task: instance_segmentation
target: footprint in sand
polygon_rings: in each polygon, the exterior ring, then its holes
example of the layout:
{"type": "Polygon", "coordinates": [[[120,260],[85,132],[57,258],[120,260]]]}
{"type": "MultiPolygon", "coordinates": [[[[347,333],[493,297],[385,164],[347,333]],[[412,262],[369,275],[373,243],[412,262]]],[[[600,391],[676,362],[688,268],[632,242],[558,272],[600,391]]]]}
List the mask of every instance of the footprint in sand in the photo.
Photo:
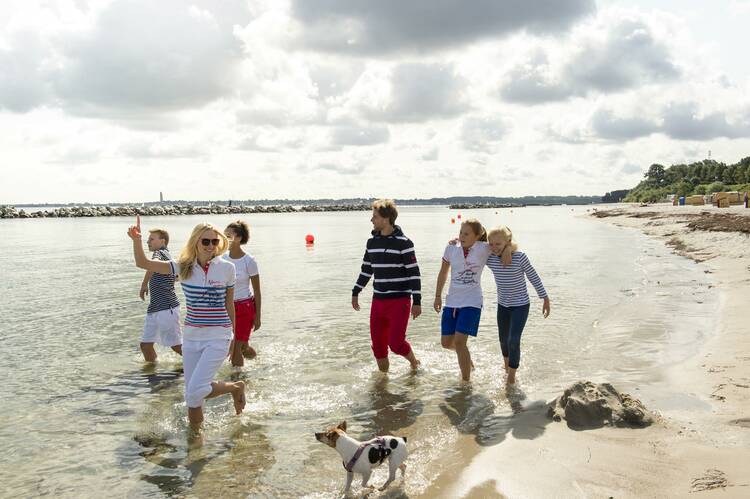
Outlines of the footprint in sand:
{"type": "Polygon", "coordinates": [[[741,419],[737,419],[730,421],[730,424],[734,424],[742,427],[749,428],[750,428],[750,418],[739,418],[741,419]]]}
{"type": "Polygon", "coordinates": [[[725,473],[717,469],[707,469],[703,476],[692,480],[691,492],[697,492],[715,489],[718,488],[724,488],[728,485],[725,473]]]}

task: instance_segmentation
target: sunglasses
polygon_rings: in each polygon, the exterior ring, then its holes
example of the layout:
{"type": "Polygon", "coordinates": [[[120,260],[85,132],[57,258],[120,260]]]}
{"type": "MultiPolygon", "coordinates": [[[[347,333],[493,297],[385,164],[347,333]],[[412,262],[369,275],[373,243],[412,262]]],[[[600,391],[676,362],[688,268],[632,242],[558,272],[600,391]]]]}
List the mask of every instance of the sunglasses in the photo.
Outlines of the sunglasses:
{"type": "Polygon", "coordinates": [[[201,239],[201,244],[204,246],[208,247],[209,245],[218,246],[220,241],[221,240],[217,238],[215,239],[202,238],[204,239],[201,239]]]}

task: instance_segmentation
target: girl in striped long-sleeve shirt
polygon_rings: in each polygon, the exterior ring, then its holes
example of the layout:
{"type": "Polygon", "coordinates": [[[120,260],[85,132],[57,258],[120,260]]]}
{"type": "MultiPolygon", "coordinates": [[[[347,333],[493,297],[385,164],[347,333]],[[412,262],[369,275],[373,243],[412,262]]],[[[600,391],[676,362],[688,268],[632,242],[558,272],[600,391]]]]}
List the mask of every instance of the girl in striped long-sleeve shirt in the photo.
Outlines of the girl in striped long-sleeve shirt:
{"type": "Polygon", "coordinates": [[[487,264],[493,272],[497,288],[498,307],[497,318],[499,338],[504,361],[504,366],[507,373],[507,385],[515,385],[515,377],[520,361],[520,340],[529,314],[530,302],[526,284],[527,277],[534,287],[539,298],[543,300],[542,312],[545,319],[550,313],[550,301],[542,282],[525,253],[521,252],[512,238],[512,231],[507,227],[497,227],[488,232],[488,241],[493,254],[489,256],[487,264]],[[502,262],[507,262],[508,255],[512,258],[508,266],[502,262]]]}

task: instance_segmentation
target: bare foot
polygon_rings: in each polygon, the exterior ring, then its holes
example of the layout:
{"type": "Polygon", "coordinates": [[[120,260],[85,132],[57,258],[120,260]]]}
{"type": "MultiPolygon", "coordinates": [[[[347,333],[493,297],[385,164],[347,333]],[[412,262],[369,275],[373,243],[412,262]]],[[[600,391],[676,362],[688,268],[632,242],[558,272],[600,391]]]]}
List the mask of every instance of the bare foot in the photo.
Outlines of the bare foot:
{"type": "Polygon", "coordinates": [[[422,362],[417,359],[416,358],[414,362],[411,362],[411,367],[412,371],[417,371],[421,364],[421,363],[422,362]]]}
{"type": "Polygon", "coordinates": [[[245,382],[241,381],[234,382],[235,388],[232,392],[232,396],[234,400],[234,405],[237,415],[241,414],[246,404],[245,389],[245,382]]]}
{"type": "Polygon", "coordinates": [[[242,350],[242,354],[244,358],[250,360],[250,359],[254,359],[256,357],[257,353],[255,349],[249,345],[245,345],[242,350]]]}

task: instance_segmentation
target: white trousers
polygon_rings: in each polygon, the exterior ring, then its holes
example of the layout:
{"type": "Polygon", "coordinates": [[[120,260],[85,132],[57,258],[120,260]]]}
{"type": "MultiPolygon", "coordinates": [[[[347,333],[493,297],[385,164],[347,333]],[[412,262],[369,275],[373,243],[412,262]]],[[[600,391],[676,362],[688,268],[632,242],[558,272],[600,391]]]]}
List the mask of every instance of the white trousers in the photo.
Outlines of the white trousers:
{"type": "Polygon", "coordinates": [[[185,398],[188,408],[202,407],[205,399],[210,393],[212,389],[211,385],[216,374],[227,356],[231,339],[195,340],[184,339],[182,348],[185,385],[185,398]]]}

